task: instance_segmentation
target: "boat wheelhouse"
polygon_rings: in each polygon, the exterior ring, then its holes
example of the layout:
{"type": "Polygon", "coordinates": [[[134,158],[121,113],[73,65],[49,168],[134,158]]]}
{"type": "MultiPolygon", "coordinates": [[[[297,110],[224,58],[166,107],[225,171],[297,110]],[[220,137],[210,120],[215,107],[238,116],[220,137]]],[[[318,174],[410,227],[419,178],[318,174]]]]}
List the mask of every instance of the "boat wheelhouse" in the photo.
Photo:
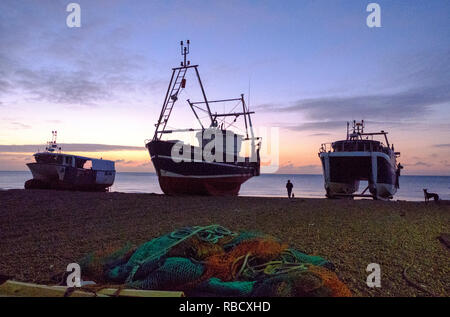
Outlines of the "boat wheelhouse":
{"type": "Polygon", "coordinates": [[[97,191],[106,191],[114,183],[115,175],[115,165],[114,161],[92,158],[69,154],[61,153],[61,148],[57,145],[56,140],[57,132],[52,130],[52,141],[49,141],[44,152],[39,152],[34,154],[35,162],[26,164],[34,177],[25,183],[25,189],[61,189],[74,190],[97,191]]]}
{"type": "Polygon", "coordinates": [[[399,187],[399,181],[400,171],[403,167],[396,161],[400,154],[394,150],[394,145],[390,145],[387,136],[388,132],[383,131],[372,133],[364,133],[364,121],[359,122],[353,121],[353,131],[349,134],[349,123],[347,123],[347,136],[346,140],[336,141],[330,144],[322,144],[319,153],[323,169],[326,194],[328,198],[349,197],[372,197],[375,199],[391,199],[394,195],[399,187]],[[359,194],[355,194],[359,189],[360,181],[368,181],[368,186],[359,194]],[[383,141],[373,140],[377,136],[381,136],[383,141]],[[368,190],[371,194],[365,194],[368,190]]]}

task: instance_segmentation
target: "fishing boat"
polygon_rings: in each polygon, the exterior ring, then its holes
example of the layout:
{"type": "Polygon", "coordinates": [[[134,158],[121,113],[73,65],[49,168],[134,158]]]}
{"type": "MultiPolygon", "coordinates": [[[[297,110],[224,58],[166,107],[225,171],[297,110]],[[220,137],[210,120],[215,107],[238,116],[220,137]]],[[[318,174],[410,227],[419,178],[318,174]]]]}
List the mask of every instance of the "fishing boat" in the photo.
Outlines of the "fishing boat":
{"type": "Polygon", "coordinates": [[[352,197],[370,197],[385,200],[392,199],[394,195],[399,187],[399,181],[400,171],[403,167],[397,163],[397,159],[400,155],[400,152],[395,152],[394,145],[390,145],[387,136],[388,132],[383,131],[372,133],[364,133],[364,119],[360,122],[353,121],[352,133],[349,130],[349,122],[347,122],[347,138],[343,140],[322,144],[318,154],[322,163],[326,194],[327,198],[352,197]],[[360,181],[368,181],[368,186],[359,194],[355,194],[359,189],[360,181]],[[374,140],[374,137],[383,137],[382,141],[374,140]],[[370,194],[365,194],[368,190],[370,194]]]}
{"type": "Polygon", "coordinates": [[[197,65],[191,65],[187,58],[190,43],[188,39],[186,46],[181,40],[181,53],[184,58],[179,67],[172,68],[172,74],[155,130],[153,138],[144,142],[148,150],[159,180],[160,187],[165,194],[176,195],[238,195],[241,184],[252,177],[260,175],[260,138],[254,136],[251,115],[255,113],[250,111],[242,94],[237,98],[217,100],[208,100],[201,79],[197,65]],[[198,85],[201,91],[201,101],[186,100],[199,127],[194,128],[180,129],[168,129],[167,125],[175,105],[182,91],[186,88],[188,71],[195,73],[194,80],[198,85]],[[195,134],[195,138],[191,143],[169,137],[175,133],[188,134],[195,134]],[[225,113],[214,112],[211,108],[230,103],[236,103],[232,111],[225,113]],[[241,151],[248,153],[248,157],[241,155],[241,151]],[[239,129],[238,120],[241,124],[239,129]]]}
{"type": "Polygon", "coordinates": [[[62,148],[56,143],[57,131],[52,131],[52,140],[48,142],[45,151],[33,154],[35,162],[26,164],[32,173],[33,179],[25,181],[25,189],[59,189],[89,191],[106,191],[113,185],[115,177],[115,165],[114,161],[86,157],[62,153],[62,148]]]}

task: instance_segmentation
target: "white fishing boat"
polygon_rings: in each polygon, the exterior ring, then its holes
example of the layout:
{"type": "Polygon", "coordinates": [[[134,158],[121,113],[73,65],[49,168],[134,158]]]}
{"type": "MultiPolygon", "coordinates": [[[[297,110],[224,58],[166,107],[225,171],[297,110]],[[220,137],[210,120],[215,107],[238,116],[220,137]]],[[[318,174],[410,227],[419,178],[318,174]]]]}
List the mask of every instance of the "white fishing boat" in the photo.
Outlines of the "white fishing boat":
{"type": "Polygon", "coordinates": [[[69,154],[62,153],[60,148],[56,142],[57,131],[52,131],[52,140],[48,142],[44,152],[34,153],[35,162],[27,164],[34,178],[25,182],[25,189],[61,189],[72,190],[95,191],[105,191],[113,185],[115,177],[115,165],[114,161],[92,158],[69,154]]]}
{"type": "Polygon", "coordinates": [[[400,156],[400,152],[395,152],[394,145],[390,145],[387,136],[388,132],[383,131],[372,133],[364,133],[364,121],[359,122],[353,121],[353,132],[349,134],[349,123],[347,123],[347,136],[346,140],[336,141],[330,144],[322,144],[319,154],[322,164],[324,176],[326,195],[329,198],[348,197],[372,197],[375,199],[392,199],[394,195],[399,187],[399,181],[400,171],[403,167],[395,161],[400,156]],[[368,186],[359,194],[355,194],[359,189],[360,181],[368,181],[368,186]],[[385,143],[373,139],[377,136],[383,137],[385,143]],[[370,194],[365,194],[368,190],[370,194]]]}

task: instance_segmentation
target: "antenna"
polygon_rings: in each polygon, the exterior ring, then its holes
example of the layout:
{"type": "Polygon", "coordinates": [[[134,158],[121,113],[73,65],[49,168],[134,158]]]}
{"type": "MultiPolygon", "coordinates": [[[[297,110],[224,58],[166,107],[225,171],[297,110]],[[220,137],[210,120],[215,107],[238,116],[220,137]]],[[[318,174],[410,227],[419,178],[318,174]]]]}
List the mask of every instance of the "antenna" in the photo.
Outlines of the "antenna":
{"type": "Polygon", "coordinates": [[[52,131],[52,141],[55,145],[56,143],[57,135],[57,131],[55,130],[56,131],[52,131]]]}
{"type": "Polygon", "coordinates": [[[54,152],[57,147],[56,141],[57,135],[57,131],[55,130],[53,131],[52,129],[52,140],[47,142],[47,144],[46,151],[50,152],[54,152]]]}
{"type": "Polygon", "coordinates": [[[250,109],[250,100],[251,84],[251,74],[249,77],[248,90],[247,105],[248,112],[250,109]]]}
{"type": "Polygon", "coordinates": [[[188,40],[186,41],[187,45],[186,44],[185,46],[183,41],[180,42],[181,50],[181,54],[184,58],[184,62],[181,62],[181,66],[184,67],[188,67],[186,66],[190,65],[190,61],[188,61],[186,60],[188,53],[189,55],[190,49],[189,51],[190,44],[190,40],[188,40]]]}

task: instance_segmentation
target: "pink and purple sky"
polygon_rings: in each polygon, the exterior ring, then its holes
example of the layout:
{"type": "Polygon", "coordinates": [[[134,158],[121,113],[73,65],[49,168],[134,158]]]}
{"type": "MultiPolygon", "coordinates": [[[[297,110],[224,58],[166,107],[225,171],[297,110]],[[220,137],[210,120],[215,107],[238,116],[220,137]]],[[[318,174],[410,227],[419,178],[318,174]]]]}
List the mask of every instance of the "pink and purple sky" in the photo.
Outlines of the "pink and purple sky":
{"type": "MultiPolygon", "coordinates": [[[[190,61],[198,63],[208,97],[214,99],[236,97],[251,90],[250,106],[256,113],[253,118],[255,127],[280,127],[280,173],[322,173],[317,153],[321,144],[345,137],[345,121],[365,119],[367,131],[388,130],[391,142],[401,154],[400,162],[405,166],[404,175],[450,175],[450,2],[445,0],[425,1],[376,1],[381,7],[381,28],[369,28],[366,24],[368,1],[358,0],[240,1],[172,1],[78,0],[81,7],[81,28],[68,28],[66,22],[68,1],[30,1],[2,0],[0,6],[0,170],[25,170],[34,153],[50,138],[52,130],[58,130],[58,140],[67,152],[115,160],[117,171],[154,171],[143,141],[153,136],[154,129],[167,88],[171,68],[180,64],[179,40],[191,39],[190,61]]],[[[171,118],[170,124],[177,127],[190,126],[194,119],[183,101],[177,105],[178,117],[171,118]]],[[[199,92],[187,90],[184,97],[196,99],[199,92]]]]}

